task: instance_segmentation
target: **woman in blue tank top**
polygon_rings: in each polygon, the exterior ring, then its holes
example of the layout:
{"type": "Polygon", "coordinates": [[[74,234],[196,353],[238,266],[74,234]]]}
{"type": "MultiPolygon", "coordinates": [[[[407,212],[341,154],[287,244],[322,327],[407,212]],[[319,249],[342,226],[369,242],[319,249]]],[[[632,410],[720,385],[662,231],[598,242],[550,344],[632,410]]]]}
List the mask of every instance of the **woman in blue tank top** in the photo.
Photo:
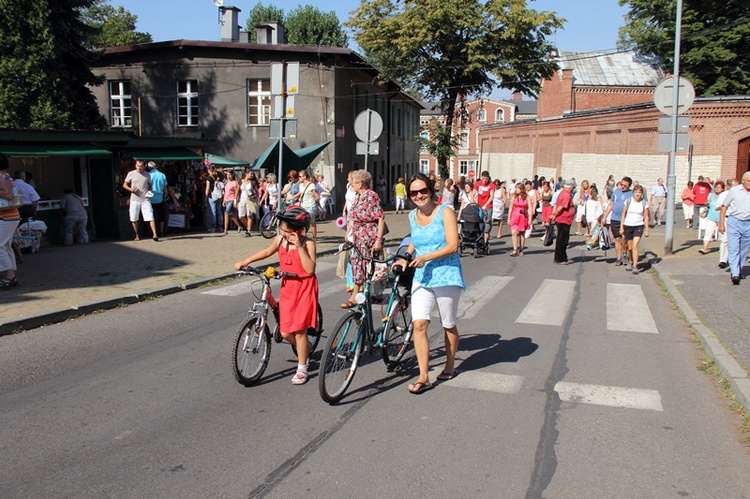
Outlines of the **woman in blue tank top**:
{"type": "Polygon", "coordinates": [[[409,391],[417,395],[433,387],[428,377],[430,348],[427,332],[433,307],[437,304],[445,334],[446,363],[443,372],[437,376],[437,380],[450,380],[456,375],[455,356],[459,341],[456,319],[460,294],[465,289],[458,249],[459,242],[457,220],[454,211],[438,204],[434,185],[425,174],[415,174],[407,183],[407,194],[417,209],[410,212],[411,242],[407,251],[415,256],[409,265],[416,268],[413,282],[411,304],[414,329],[414,346],[419,367],[419,379],[409,386],[409,391]]]}

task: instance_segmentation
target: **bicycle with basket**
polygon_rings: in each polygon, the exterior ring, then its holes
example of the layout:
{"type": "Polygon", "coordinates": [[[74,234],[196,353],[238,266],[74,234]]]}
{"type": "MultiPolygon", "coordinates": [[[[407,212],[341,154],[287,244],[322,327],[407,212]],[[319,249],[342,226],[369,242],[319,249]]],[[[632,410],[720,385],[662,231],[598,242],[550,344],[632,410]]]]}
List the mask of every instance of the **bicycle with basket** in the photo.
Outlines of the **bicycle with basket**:
{"type": "Polygon", "coordinates": [[[372,291],[373,279],[377,265],[388,265],[398,259],[404,259],[407,263],[412,259],[410,254],[397,254],[384,259],[378,259],[362,254],[354,245],[346,244],[340,246],[340,252],[352,250],[368,262],[367,277],[363,290],[356,296],[356,305],[347,312],[337,323],[327,341],[321,359],[319,379],[319,391],[322,399],[330,404],[338,402],[345,394],[352,381],[366,346],[371,355],[379,348],[388,371],[393,371],[403,359],[413,332],[410,303],[413,268],[395,265],[391,275],[392,283],[380,327],[376,329],[374,324],[372,291]]]}
{"type": "MultiPolygon", "coordinates": [[[[245,386],[250,386],[258,382],[264,373],[269,363],[272,345],[271,338],[277,343],[283,342],[279,329],[279,310],[278,303],[272,293],[271,284],[272,280],[280,280],[286,278],[295,278],[295,274],[278,271],[275,267],[270,266],[263,270],[248,266],[240,270],[236,274],[255,276],[261,287],[251,286],[255,299],[248,311],[246,318],[240,326],[233,340],[231,356],[232,371],[236,380],[245,386]],[[269,324],[269,312],[271,312],[276,323],[272,333],[269,324]]],[[[310,346],[310,355],[315,351],[323,332],[323,317],[321,308],[318,304],[317,315],[317,329],[309,328],[307,333],[310,346]]],[[[296,349],[292,344],[292,350],[296,356],[296,349]]]]}

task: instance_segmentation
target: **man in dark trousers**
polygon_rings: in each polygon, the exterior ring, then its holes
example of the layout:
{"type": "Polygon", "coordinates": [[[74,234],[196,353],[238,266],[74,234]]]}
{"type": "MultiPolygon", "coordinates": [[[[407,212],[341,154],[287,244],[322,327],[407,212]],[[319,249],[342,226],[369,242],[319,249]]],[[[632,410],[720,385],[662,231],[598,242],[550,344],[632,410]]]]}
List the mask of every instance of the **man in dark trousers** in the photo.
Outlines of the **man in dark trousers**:
{"type": "Polygon", "coordinates": [[[573,202],[572,192],[575,186],[573,180],[564,182],[563,187],[556,200],[551,219],[555,223],[557,230],[557,237],[555,245],[554,264],[568,265],[574,262],[572,259],[568,259],[566,250],[569,241],[570,229],[573,222],[576,210],[575,206],[573,202]]]}

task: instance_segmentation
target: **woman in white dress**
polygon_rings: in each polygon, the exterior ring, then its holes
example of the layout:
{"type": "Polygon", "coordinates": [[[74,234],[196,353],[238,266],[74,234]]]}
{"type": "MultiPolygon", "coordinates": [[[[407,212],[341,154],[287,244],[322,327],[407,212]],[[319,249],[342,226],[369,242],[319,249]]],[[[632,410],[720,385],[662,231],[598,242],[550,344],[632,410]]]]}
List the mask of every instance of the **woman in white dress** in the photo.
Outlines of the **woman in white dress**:
{"type": "Polygon", "coordinates": [[[312,230],[312,239],[316,241],[317,235],[317,229],[316,224],[318,204],[320,199],[317,189],[309,173],[305,170],[301,170],[299,173],[300,184],[299,189],[299,204],[310,214],[310,227],[312,230]]]}

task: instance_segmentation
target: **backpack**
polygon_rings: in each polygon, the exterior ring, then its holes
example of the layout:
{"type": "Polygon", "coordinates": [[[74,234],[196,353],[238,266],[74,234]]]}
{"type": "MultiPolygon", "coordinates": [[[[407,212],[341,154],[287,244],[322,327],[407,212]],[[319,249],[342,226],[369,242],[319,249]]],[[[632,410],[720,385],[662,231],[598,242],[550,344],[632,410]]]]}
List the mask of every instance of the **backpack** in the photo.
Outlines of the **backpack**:
{"type": "Polygon", "coordinates": [[[604,251],[606,256],[606,251],[614,247],[614,243],[610,229],[607,225],[600,228],[599,235],[599,248],[604,251]]]}

